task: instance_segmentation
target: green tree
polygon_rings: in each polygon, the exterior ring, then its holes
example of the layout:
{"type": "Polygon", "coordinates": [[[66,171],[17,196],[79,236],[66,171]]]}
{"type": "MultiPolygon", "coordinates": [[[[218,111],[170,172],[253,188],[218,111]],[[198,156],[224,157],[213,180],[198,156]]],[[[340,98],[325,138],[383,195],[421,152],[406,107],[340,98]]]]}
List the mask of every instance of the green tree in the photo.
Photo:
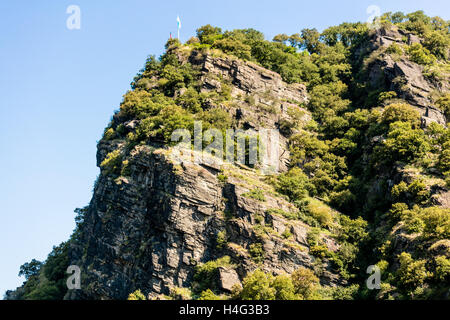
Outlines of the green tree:
{"type": "Polygon", "coordinates": [[[275,296],[275,300],[301,300],[301,296],[295,294],[295,290],[291,277],[288,275],[280,275],[274,278],[272,285],[276,292],[275,296]]]}
{"type": "Polygon", "coordinates": [[[435,266],[436,264],[435,271],[435,276],[436,280],[441,281],[448,284],[450,280],[450,260],[444,256],[439,256],[435,258],[435,266]]]}
{"type": "Polygon", "coordinates": [[[438,31],[433,31],[427,35],[424,42],[424,46],[435,56],[441,59],[448,59],[448,49],[450,44],[450,40],[448,35],[444,35],[444,34],[438,31]]]}
{"type": "Polygon", "coordinates": [[[275,300],[276,296],[276,290],[273,286],[274,277],[270,274],[264,272],[259,269],[257,269],[243,280],[243,288],[240,294],[240,298],[243,300],[275,300]]]}
{"type": "Polygon", "coordinates": [[[399,121],[404,122],[408,122],[415,128],[420,127],[421,121],[421,117],[419,112],[411,106],[407,104],[403,104],[392,104],[386,107],[383,113],[382,117],[382,121],[388,125],[395,122],[399,121]]]}
{"type": "Polygon", "coordinates": [[[30,260],[32,261],[26,263],[21,266],[20,265],[19,277],[24,276],[26,280],[33,276],[37,276],[43,264],[35,259],[30,260]]]}
{"type": "Polygon", "coordinates": [[[447,119],[450,119],[450,93],[448,93],[444,95],[436,100],[436,105],[444,112],[447,119]]]}
{"type": "Polygon", "coordinates": [[[316,30],[318,29],[303,29],[301,32],[301,36],[303,40],[302,43],[302,47],[309,51],[311,54],[316,53],[320,53],[323,48],[324,48],[324,44],[320,42],[320,33],[316,30]]]}
{"type": "Polygon", "coordinates": [[[308,269],[304,268],[298,268],[291,276],[293,285],[296,293],[300,295],[306,300],[310,299],[316,295],[316,291],[319,285],[319,279],[315,276],[314,272],[308,269]]]}
{"type": "Polygon", "coordinates": [[[238,40],[230,38],[226,38],[218,40],[217,40],[213,43],[212,48],[216,48],[221,50],[226,53],[234,55],[239,58],[243,59],[244,60],[250,60],[251,58],[251,48],[250,46],[245,44],[238,40]]]}
{"type": "Polygon", "coordinates": [[[413,129],[411,123],[401,122],[393,122],[390,126],[387,138],[382,146],[377,147],[375,150],[375,157],[381,160],[394,162],[399,161],[410,163],[416,160],[424,158],[425,153],[429,151],[431,147],[427,137],[422,129],[413,129]]]}
{"type": "Polygon", "coordinates": [[[221,28],[217,27],[214,27],[209,24],[198,28],[197,31],[197,36],[199,39],[201,43],[206,44],[212,45],[214,42],[222,37],[222,32],[221,28]]]}
{"type": "Polygon", "coordinates": [[[142,290],[136,290],[136,291],[130,294],[127,300],[132,300],[136,301],[141,300],[147,300],[145,296],[141,291],[142,290]]]}
{"type": "Polygon", "coordinates": [[[291,201],[301,200],[308,195],[308,189],[309,185],[308,178],[303,172],[300,168],[295,167],[291,169],[286,173],[281,174],[278,178],[277,191],[288,196],[291,201]]]}
{"type": "Polygon", "coordinates": [[[412,293],[416,288],[421,286],[429,276],[425,266],[426,264],[426,260],[414,260],[409,253],[402,252],[399,256],[399,263],[400,265],[396,273],[398,284],[403,288],[409,293],[412,293]]]}
{"type": "Polygon", "coordinates": [[[409,54],[411,61],[415,62],[422,65],[429,65],[433,64],[436,60],[436,58],[428,49],[424,47],[419,43],[414,43],[407,49],[407,53],[409,54]]]}

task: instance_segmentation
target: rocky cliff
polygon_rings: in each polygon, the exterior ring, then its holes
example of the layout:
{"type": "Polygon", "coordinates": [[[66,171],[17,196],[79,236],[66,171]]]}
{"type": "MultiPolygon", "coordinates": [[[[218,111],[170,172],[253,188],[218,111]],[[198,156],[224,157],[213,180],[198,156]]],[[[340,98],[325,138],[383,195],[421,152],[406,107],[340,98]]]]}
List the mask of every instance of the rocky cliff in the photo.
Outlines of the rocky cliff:
{"type": "Polygon", "coordinates": [[[138,73],[98,144],[97,161],[100,172],[89,206],[77,210],[77,228],[69,241],[54,249],[44,264],[34,261],[20,268],[29,278],[21,288],[7,294],[7,298],[124,299],[128,298],[173,299],[379,299],[449,298],[450,216],[450,132],[446,125],[450,110],[448,54],[448,31],[441,20],[424,18],[420,12],[399,18],[387,15],[381,28],[371,29],[365,24],[345,24],[325,30],[322,34],[310,29],[303,30],[301,35],[278,35],[272,42],[253,29],[222,32],[220,28],[205,25],[185,45],[171,38],[160,60],[150,56],[144,68],[138,73]],[[70,264],[81,268],[81,290],[65,290],[66,269],[70,264]],[[382,273],[382,288],[375,292],[366,287],[367,266],[377,267],[382,273]],[[251,146],[252,134],[260,135],[269,128],[274,135],[251,146]],[[267,153],[275,162],[249,161],[254,150],[259,154],[267,153]],[[218,139],[229,131],[239,131],[230,141],[218,139]],[[238,139],[244,140],[243,159],[239,162],[238,139]],[[179,137],[194,138],[194,144],[177,144],[179,137]],[[231,147],[231,159],[216,152],[231,147]],[[176,138],[172,134],[178,129],[184,129],[176,138]]]}
{"type": "MultiPolygon", "coordinates": [[[[151,296],[170,293],[172,287],[191,287],[196,265],[228,255],[237,268],[223,270],[220,275],[221,290],[228,292],[248,274],[258,268],[276,274],[291,273],[300,267],[318,268],[323,285],[333,286],[345,282],[326,262],[318,267],[314,257],[309,252],[307,237],[311,227],[300,221],[288,220],[283,214],[295,215],[300,211],[274,190],[272,186],[264,182],[265,177],[252,168],[230,164],[211,165],[207,160],[200,164],[185,162],[174,164],[170,156],[171,149],[152,146],[137,146],[122,159],[128,163],[128,175],[117,177],[103,169],[95,188],[93,198],[85,215],[81,241],[70,249],[71,264],[82,266],[83,274],[82,282],[88,284],[79,291],[70,291],[66,298],[111,299],[124,299],[138,288],[151,296]],[[250,197],[253,190],[264,190],[263,198],[250,197]],[[252,245],[261,246],[261,252],[252,254],[252,245]],[[217,240],[220,233],[225,236],[225,243],[220,245],[217,240]],[[288,239],[282,234],[292,234],[288,239]]],[[[299,84],[286,85],[278,74],[251,63],[247,63],[231,58],[216,58],[193,51],[186,61],[180,54],[180,62],[189,61],[201,71],[200,79],[202,90],[221,91],[224,80],[231,84],[231,99],[240,102],[224,107],[233,118],[235,127],[248,129],[277,128],[281,120],[291,120],[287,110],[291,107],[302,112],[301,120],[308,121],[310,113],[298,106],[308,100],[305,87],[299,84]],[[253,97],[252,102],[239,101],[244,95],[253,97]]],[[[125,147],[121,140],[101,140],[98,146],[97,163],[98,167],[112,151],[125,147]]],[[[280,150],[282,170],[286,170],[289,154],[285,137],[281,135],[280,150]]],[[[339,247],[334,239],[322,233],[320,237],[333,252],[339,247]]],[[[177,94],[184,94],[182,89],[177,94]]]]}
{"type": "MultiPolygon", "coordinates": [[[[262,266],[264,270],[276,273],[291,273],[300,266],[313,268],[314,257],[308,254],[309,246],[306,238],[309,226],[297,221],[290,221],[275,213],[270,213],[270,208],[288,212],[298,210],[284,199],[275,195],[265,196],[264,201],[253,199],[244,195],[254,188],[265,190],[267,195],[272,191],[255,172],[230,166],[219,168],[182,163],[180,168],[175,168],[166,155],[168,150],[139,147],[130,154],[130,175],[117,181],[107,176],[102,176],[98,183],[86,217],[83,239],[84,247],[73,247],[71,263],[83,266],[86,273],[83,282],[90,285],[74,296],[81,293],[83,298],[98,299],[125,299],[129,293],[139,289],[152,295],[169,292],[172,287],[191,287],[195,265],[229,255],[238,266],[236,270],[227,270],[230,274],[220,281],[227,281],[230,276],[237,283],[249,272],[254,270],[259,266],[248,250],[252,244],[262,243],[262,266]],[[226,244],[220,247],[217,240],[219,232],[225,234],[226,244]],[[228,178],[226,182],[218,180],[219,173],[226,174],[228,178]],[[287,230],[293,234],[292,238],[286,239],[281,236],[287,230]],[[270,233],[265,233],[263,228],[270,228],[270,233]]],[[[340,281],[338,276],[328,271],[325,265],[322,282],[331,285],[340,281]]],[[[323,235],[333,250],[336,242],[323,235]]],[[[222,286],[222,290],[232,290],[229,286],[222,286]]]]}
{"type": "Polygon", "coordinates": [[[449,83],[450,73],[447,71],[440,75],[440,79],[433,78],[424,70],[428,67],[419,64],[413,61],[404,54],[401,49],[395,50],[389,50],[393,48],[399,48],[403,45],[411,45],[423,43],[423,39],[413,33],[402,30],[395,26],[383,27],[374,31],[369,41],[369,45],[365,44],[360,51],[372,53],[367,66],[368,72],[368,80],[369,87],[376,88],[382,87],[383,90],[397,92],[397,97],[416,107],[422,116],[422,122],[425,127],[432,122],[438,123],[445,126],[447,122],[443,111],[435,105],[433,95],[439,92],[445,92],[449,90],[449,83]]]}

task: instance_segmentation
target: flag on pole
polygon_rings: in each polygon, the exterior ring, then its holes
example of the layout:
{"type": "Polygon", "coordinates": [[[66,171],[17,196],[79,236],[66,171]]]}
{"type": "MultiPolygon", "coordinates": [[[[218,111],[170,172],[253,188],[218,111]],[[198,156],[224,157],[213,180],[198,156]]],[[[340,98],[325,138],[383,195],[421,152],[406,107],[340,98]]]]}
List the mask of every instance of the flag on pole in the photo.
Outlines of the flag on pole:
{"type": "Polygon", "coordinates": [[[180,37],[181,22],[181,21],[179,16],[177,16],[177,20],[178,34],[178,40],[180,37]]]}

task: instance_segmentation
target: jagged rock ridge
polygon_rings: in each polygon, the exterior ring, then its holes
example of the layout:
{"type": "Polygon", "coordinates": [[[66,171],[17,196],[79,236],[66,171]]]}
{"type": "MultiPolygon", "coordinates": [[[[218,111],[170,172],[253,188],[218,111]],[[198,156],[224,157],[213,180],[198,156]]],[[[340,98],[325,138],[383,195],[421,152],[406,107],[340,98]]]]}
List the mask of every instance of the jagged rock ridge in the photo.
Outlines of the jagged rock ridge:
{"type": "MultiPolygon", "coordinates": [[[[230,284],[242,280],[245,275],[259,267],[274,274],[291,273],[299,267],[314,268],[315,258],[308,253],[307,234],[310,227],[299,221],[291,221],[275,213],[270,213],[270,209],[280,209],[291,213],[299,210],[273,191],[255,170],[226,164],[220,167],[187,163],[176,165],[171,161],[170,150],[145,146],[134,148],[128,157],[130,175],[116,179],[104,172],[99,178],[85,220],[83,231],[83,247],[73,247],[71,251],[71,263],[82,266],[84,273],[83,282],[90,285],[80,291],[69,292],[66,298],[111,299],[124,299],[133,291],[139,289],[153,296],[168,294],[172,287],[191,287],[195,265],[228,255],[238,266],[236,270],[221,270],[222,287],[223,291],[230,291],[230,284]],[[256,264],[248,250],[251,245],[262,241],[257,226],[269,226],[274,229],[272,235],[263,237],[262,246],[264,256],[262,264],[256,264]],[[255,188],[267,190],[264,201],[253,199],[244,195],[255,188]],[[219,232],[226,232],[228,243],[219,250],[216,240],[219,232]],[[217,178],[224,171],[229,179],[224,183],[217,178]],[[294,236],[285,240],[281,235],[287,230],[294,236]]],[[[218,75],[232,82],[232,96],[251,95],[260,103],[273,107],[277,112],[257,110],[248,107],[232,106],[226,110],[237,120],[237,127],[257,129],[264,127],[276,128],[281,118],[288,118],[288,107],[304,111],[306,120],[311,116],[297,105],[307,101],[306,88],[301,84],[286,85],[279,75],[254,64],[226,58],[216,58],[206,55],[193,54],[188,59],[193,64],[201,67],[203,90],[221,90],[221,82],[213,79],[218,75]]],[[[100,141],[97,162],[99,166],[110,152],[125,147],[121,141],[100,141]]],[[[339,275],[332,272],[329,265],[324,264],[321,280],[324,285],[335,285],[343,282],[339,275]]],[[[281,137],[282,160],[285,169],[289,158],[286,137],[281,137]]],[[[331,250],[337,250],[337,242],[325,235],[321,235],[331,250]]]]}

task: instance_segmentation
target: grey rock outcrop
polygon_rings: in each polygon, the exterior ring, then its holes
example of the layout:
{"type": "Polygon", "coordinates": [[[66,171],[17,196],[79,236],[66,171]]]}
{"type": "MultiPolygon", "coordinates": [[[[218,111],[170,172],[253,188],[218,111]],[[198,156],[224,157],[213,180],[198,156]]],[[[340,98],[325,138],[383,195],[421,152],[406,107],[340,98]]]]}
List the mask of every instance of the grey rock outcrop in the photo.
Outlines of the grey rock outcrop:
{"type": "MultiPolygon", "coordinates": [[[[386,53],[382,53],[368,65],[368,79],[369,85],[373,88],[383,87],[389,91],[395,91],[399,98],[416,107],[423,117],[422,121],[424,126],[426,126],[433,121],[445,126],[447,121],[442,111],[433,104],[432,93],[435,92],[446,91],[448,88],[444,84],[432,81],[424,76],[424,67],[411,61],[404,55],[399,58],[395,58],[390,54],[386,53]]],[[[378,52],[394,43],[401,45],[407,44],[420,43],[421,39],[415,35],[401,30],[394,26],[377,29],[371,36],[369,49],[373,52],[378,49],[378,52]]]]}
{"type": "Polygon", "coordinates": [[[222,290],[229,292],[231,292],[235,286],[241,287],[241,282],[238,275],[236,271],[232,269],[221,267],[219,269],[219,276],[220,286],[222,290]]]}
{"type": "MultiPolygon", "coordinates": [[[[202,91],[206,92],[211,91],[221,92],[225,83],[231,86],[232,103],[228,103],[227,106],[218,106],[225,109],[234,118],[237,128],[251,129],[258,132],[262,129],[279,129],[282,122],[292,122],[292,112],[303,115],[301,121],[305,123],[312,119],[310,113],[303,107],[308,101],[308,96],[306,88],[303,84],[288,84],[284,82],[279,74],[250,62],[245,62],[235,58],[214,57],[209,54],[201,53],[194,50],[187,58],[179,53],[179,60],[183,63],[189,62],[201,70],[202,91]]],[[[290,154],[288,148],[286,135],[281,132],[278,137],[279,143],[279,167],[281,171],[286,171],[289,163],[290,154]]]]}
{"type": "MultiPolygon", "coordinates": [[[[68,292],[66,299],[124,299],[133,291],[139,289],[150,295],[168,294],[172,287],[188,287],[192,284],[195,265],[228,255],[237,266],[236,270],[221,269],[219,282],[226,293],[247,274],[258,267],[275,274],[290,273],[300,267],[313,268],[315,259],[309,252],[306,236],[310,227],[300,221],[290,221],[269,211],[269,209],[281,209],[287,212],[298,210],[282,198],[271,193],[271,187],[265,184],[254,171],[240,169],[225,163],[221,172],[229,176],[225,183],[218,179],[219,171],[209,166],[189,163],[173,164],[170,157],[170,150],[152,148],[148,146],[138,146],[128,155],[130,176],[114,179],[105,173],[100,176],[85,220],[80,243],[73,245],[70,251],[71,263],[82,268],[82,290],[68,292]],[[256,264],[248,249],[253,243],[261,243],[264,252],[262,264],[256,264]],[[264,202],[245,196],[254,187],[267,190],[264,202]],[[228,241],[222,248],[218,248],[216,238],[219,231],[225,231],[228,241]],[[290,239],[283,238],[280,234],[285,228],[291,229],[295,235],[290,239]],[[265,227],[272,231],[262,234],[259,230],[265,227]],[[249,185],[249,180],[254,181],[258,186],[249,185]]],[[[342,281],[325,262],[321,280],[323,284],[334,285],[342,281]]],[[[118,145],[108,143],[99,143],[99,162],[118,145]]],[[[322,234],[331,249],[335,248],[334,240],[322,234]]]]}
{"type": "Polygon", "coordinates": [[[246,94],[263,95],[267,92],[281,100],[292,101],[299,103],[306,103],[308,100],[305,86],[301,84],[287,84],[283,82],[281,76],[274,72],[261,67],[253,63],[245,62],[223,58],[213,57],[209,55],[205,55],[199,60],[190,59],[195,63],[202,63],[202,70],[207,77],[213,74],[220,76],[231,81],[234,86],[235,94],[246,94]]]}
{"type": "MultiPolygon", "coordinates": [[[[206,161],[196,164],[186,160],[176,164],[171,157],[171,150],[160,146],[142,145],[126,151],[123,140],[102,141],[98,143],[97,162],[98,167],[112,150],[122,150],[127,163],[127,176],[114,176],[104,169],[98,179],[82,228],[79,242],[72,244],[70,251],[71,264],[78,265],[82,268],[82,290],[67,292],[66,299],[125,299],[132,292],[138,289],[152,297],[159,297],[175,287],[189,287],[193,285],[193,276],[197,265],[226,256],[230,257],[235,268],[220,268],[217,281],[223,292],[230,292],[234,285],[238,285],[248,273],[258,268],[274,274],[291,273],[300,267],[320,269],[322,285],[333,285],[345,283],[326,260],[319,264],[309,252],[307,237],[311,227],[299,220],[288,220],[277,211],[291,212],[299,210],[275,192],[272,187],[264,182],[258,170],[236,165],[206,161]],[[256,189],[264,191],[264,200],[248,196],[256,189]],[[259,245],[262,251],[258,257],[250,250],[252,245],[259,245]],[[226,243],[218,246],[218,233],[226,234],[226,243]],[[293,235],[288,238],[282,236],[285,231],[293,235]]],[[[305,87],[299,84],[291,85],[284,83],[279,75],[254,64],[202,54],[194,52],[188,57],[179,56],[181,63],[191,62],[201,73],[202,90],[220,92],[226,84],[231,88],[231,98],[227,103],[210,106],[224,109],[232,116],[234,127],[254,130],[279,128],[282,121],[293,121],[292,111],[301,115],[301,121],[308,121],[312,117],[301,105],[308,100],[305,87]]],[[[280,133],[280,170],[286,170],[289,159],[287,136],[280,133]]],[[[320,237],[329,250],[334,251],[338,248],[335,240],[324,234],[320,237]]],[[[126,129],[132,131],[138,126],[138,120],[126,122],[126,129]]],[[[185,93],[180,89],[175,94],[180,97],[185,93]]]]}

